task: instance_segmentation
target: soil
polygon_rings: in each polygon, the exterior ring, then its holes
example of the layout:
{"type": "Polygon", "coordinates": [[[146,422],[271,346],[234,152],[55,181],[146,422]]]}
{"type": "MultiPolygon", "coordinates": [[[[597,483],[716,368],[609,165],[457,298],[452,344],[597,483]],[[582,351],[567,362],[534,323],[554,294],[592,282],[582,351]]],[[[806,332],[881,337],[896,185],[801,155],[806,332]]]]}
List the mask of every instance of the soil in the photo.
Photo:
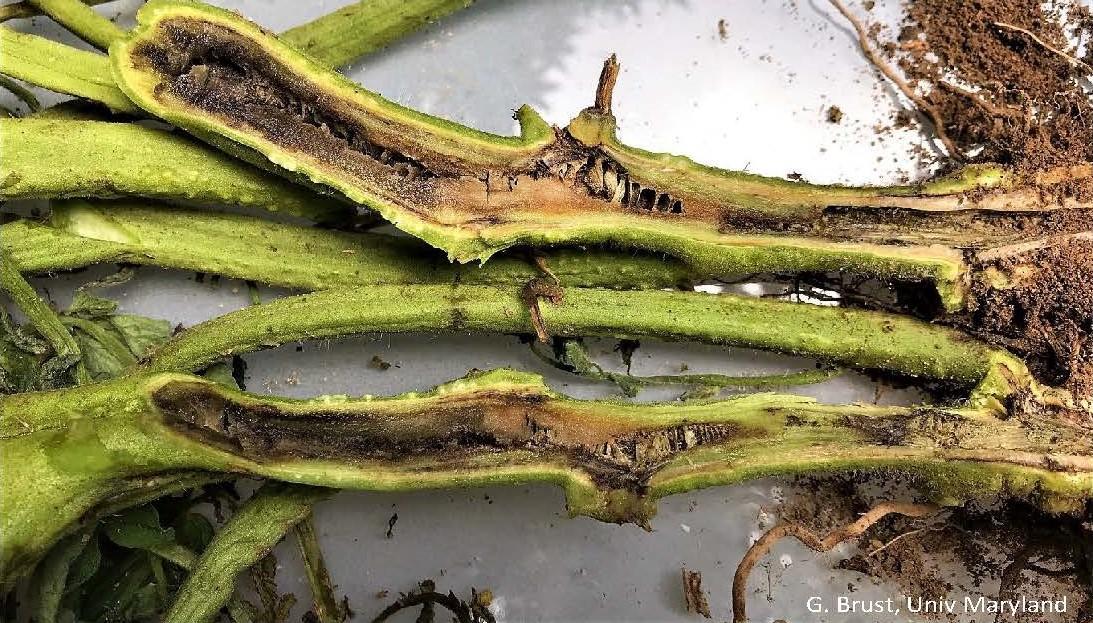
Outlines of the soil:
{"type": "MultiPolygon", "coordinates": [[[[897,40],[882,45],[890,60],[900,67],[910,82],[925,93],[926,100],[940,111],[945,131],[970,162],[991,162],[1009,165],[1027,181],[1034,182],[1044,171],[1093,161],[1093,107],[1083,88],[1093,70],[1086,62],[1090,52],[1074,53],[1069,40],[1087,40],[1093,25],[1089,12],[1076,2],[1064,0],[1046,8],[1037,0],[978,0],[974,2],[952,2],[948,0],[910,0],[897,40]]],[[[1093,181],[1086,179],[1068,184],[1063,191],[1085,197],[1093,196],[1093,181]]]]}
{"type": "MultiPolygon", "coordinates": [[[[1011,168],[1017,184],[1038,189],[1041,205],[1029,205],[1031,222],[1038,218],[1057,219],[1059,214],[1036,211],[1061,205],[1064,199],[1093,200],[1093,104],[1087,91],[1093,71],[1093,52],[1070,43],[1093,40],[1093,15],[1074,0],[1042,4],[1039,0],[906,0],[903,23],[894,41],[884,42],[877,24],[867,30],[884,55],[941,120],[940,128],[926,127],[925,131],[946,136],[958,153],[936,155],[943,173],[974,163],[998,163],[1011,168]]],[[[928,522],[892,515],[873,525],[858,542],[858,552],[841,562],[839,568],[897,586],[902,594],[931,598],[972,594],[1011,600],[1022,594],[1030,600],[1070,596],[1066,620],[1093,621],[1093,501],[1080,513],[1056,516],[1022,501],[1000,500],[947,509],[944,516],[928,522]]],[[[1088,408],[1093,402],[1093,241],[1091,222],[1071,209],[1062,218],[1079,217],[1066,231],[1032,227],[1010,219],[996,224],[1012,233],[1010,252],[965,250],[972,269],[968,309],[954,318],[919,309],[918,314],[954,324],[981,338],[1003,346],[1022,357],[1040,381],[1069,390],[1086,408],[1067,411],[1092,428],[1088,408]]],[[[907,492],[907,476],[879,474],[798,480],[797,494],[779,511],[784,521],[797,522],[820,534],[849,523],[878,501],[896,499],[907,492]]],[[[904,128],[913,117],[902,111],[892,125],[904,128]]],[[[826,121],[837,124],[842,113],[833,105],[826,121]]],[[[1026,614],[1020,620],[1042,620],[1026,614]]]]}
{"type": "MultiPolygon", "coordinates": [[[[901,594],[916,597],[962,599],[963,595],[1010,598],[1023,593],[1029,600],[1068,597],[1068,617],[1085,622],[1093,613],[1093,503],[1082,513],[1071,515],[1052,515],[1024,503],[1011,502],[999,505],[958,507],[933,520],[913,520],[893,514],[873,526],[859,539],[857,551],[836,565],[839,569],[863,574],[869,580],[895,585],[901,594]]],[[[909,483],[897,475],[873,477],[847,475],[829,478],[799,478],[784,507],[779,509],[782,519],[799,522],[822,533],[854,520],[879,500],[891,499],[909,483]]],[[[850,576],[847,590],[854,591],[861,581],[850,576]]],[[[1026,614],[1022,620],[1037,621],[1042,619],[1026,614]]]]}
{"type": "MultiPolygon", "coordinates": [[[[1084,45],[1093,35],[1093,14],[1077,0],[1042,3],[1037,0],[977,0],[969,3],[946,0],[908,0],[898,34],[893,41],[881,41],[880,26],[868,29],[885,56],[938,113],[944,133],[960,153],[941,157],[944,170],[970,163],[999,163],[1012,168],[1017,183],[1038,188],[1044,208],[1066,199],[1093,200],[1093,102],[1087,92],[1093,72],[1093,51],[1084,45]]],[[[1093,399],[1093,251],[1091,241],[1059,236],[1047,248],[1031,250],[1007,259],[973,260],[976,269],[967,316],[956,321],[967,330],[1021,354],[1041,381],[1069,389],[1080,401],[1093,399]],[[1005,286],[999,286],[997,275],[1005,277],[1005,286]]],[[[1013,239],[1027,241],[1064,232],[1038,231],[1009,220],[998,225],[1013,228],[1013,239]]],[[[1065,232],[1090,231],[1089,222],[1077,223],[1065,232]]]]}
{"type": "Polygon", "coordinates": [[[1080,400],[1093,398],[1093,257],[1093,240],[1070,240],[1022,254],[979,264],[975,273],[978,277],[972,286],[968,321],[972,330],[984,338],[998,343],[1023,357],[1038,378],[1051,385],[1064,387],[1080,400]]]}
{"type": "MultiPolygon", "coordinates": [[[[1068,598],[1068,616],[1076,615],[1075,621],[1085,621],[1093,612],[1088,585],[1091,533],[1081,516],[1051,516],[1022,503],[993,508],[958,508],[943,524],[914,533],[915,525],[895,522],[879,525],[868,544],[863,544],[861,552],[843,561],[839,568],[860,572],[877,579],[895,582],[905,595],[943,598],[984,595],[989,598],[1012,599],[1022,595],[1031,600],[1068,598]],[[872,555],[880,546],[885,548],[872,555]]],[[[1051,615],[1040,617],[1024,613],[1024,621],[1055,620],[1051,615]]]]}

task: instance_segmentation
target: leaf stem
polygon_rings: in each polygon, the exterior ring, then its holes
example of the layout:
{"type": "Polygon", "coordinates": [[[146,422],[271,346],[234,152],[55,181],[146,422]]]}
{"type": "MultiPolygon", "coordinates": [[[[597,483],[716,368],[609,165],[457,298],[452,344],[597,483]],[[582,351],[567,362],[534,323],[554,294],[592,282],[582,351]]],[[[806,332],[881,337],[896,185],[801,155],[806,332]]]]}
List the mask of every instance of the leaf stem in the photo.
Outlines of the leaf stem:
{"type": "Polygon", "coordinates": [[[27,106],[31,113],[38,112],[41,108],[40,103],[35,95],[31,91],[14,80],[4,75],[0,75],[0,86],[10,92],[27,106]]]}
{"type": "Polygon", "coordinates": [[[141,112],[116,85],[110,72],[109,60],[105,55],[79,49],[35,35],[16,31],[6,27],[0,27],[0,73],[13,77],[49,90],[83,98],[103,104],[113,111],[129,114],[141,114],[141,112]]]}
{"type": "Polygon", "coordinates": [[[113,42],[125,38],[126,32],[111,21],[97,13],[91,6],[80,0],[27,0],[33,5],[85,41],[103,50],[107,49],[113,42]]]}
{"type": "Polygon", "coordinates": [[[313,597],[313,611],[320,623],[342,623],[345,619],[336,597],[316,531],[313,513],[309,512],[294,528],[295,535],[313,597]]]}
{"type": "Polygon", "coordinates": [[[212,621],[232,597],[237,576],[262,558],[300,521],[309,515],[312,505],[328,497],[332,493],[328,489],[276,483],[265,485],[241,507],[218,533],[200,557],[176,595],[176,599],[163,619],[164,623],[200,623],[212,621]]]}
{"type": "MultiPolygon", "coordinates": [[[[459,283],[521,285],[536,276],[536,269],[519,254],[501,257],[482,267],[451,264],[443,254],[414,239],[374,233],[354,233],[272,222],[245,216],[132,201],[93,202],[70,200],[54,202],[49,225],[23,219],[0,225],[0,243],[24,273],[50,273],[104,263],[148,265],[215,274],[282,287],[309,290],[388,284],[459,283]]],[[[693,282],[698,277],[681,264],[662,257],[619,252],[559,249],[549,255],[563,285],[627,289],[660,289],[693,282]]]]}
{"type": "MultiPolygon", "coordinates": [[[[20,0],[20,1],[8,3],[0,6],[0,22],[4,22],[13,19],[27,18],[42,15],[41,11],[28,0],[20,0]]],[[[93,5],[103,4],[114,0],[85,0],[86,4],[93,5]]]]}
{"type": "MultiPolygon", "coordinates": [[[[569,287],[558,305],[542,305],[542,317],[551,334],[560,337],[649,335],[672,340],[689,340],[761,349],[812,357],[859,369],[883,369],[915,377],[942,380],[970,386],[991,378],[996,367],[1003,366],[1019,385],[1029,379],[1023,363],[951,329],[881,312],[815,306],[724,294],[714,296],[696,292],[614,291],[569,287]]],[[[289,342],[368,332],[447,331],[506,333],[531,333],[534,328],[518,288],[460,285],[375,286],[357,289],[337,289],[285,298],[242,309],[197,325],[156,350],[147,364],[150,370],[199,370],[224,357],[289,342]],[[392,299],[406,304],[391,306],[392,299]]],[[[990,395],[1002,398],[1012,389],[1001,385],[983,389],[990,395]]]]}
{"type": "Polygon", "coordinates": [[[78,365],[80,358],[80,350],[74,338],[58,316],[23,277],[6,251],[0,248],[0,288],[10,296],[13,303],[28,319],[41,336],[50,344],[58,361],[58,370],[64,370],[76,364],[77,379],[81,384],[90,380],[84,367],[78,365]]]}
{"type": "Polygon", "coordinates": [[[472,5],[474,0],[361,0],[302,25],[287,30],[280,35],[281,39],[305,52],[323,64],[335,68],[343,66],[372,53],[418,30],[428,24],[472,5]]]}
{"type": "Polygon", "coordinates": [[[322,196],[273,174],[264,172],[176,133],[132,124],[91,121],[20,119],[0,119],[0,143],[5,146],[3,159],[0,163],[0,200],[73,196],[112,197],[125,194],[213,205],[232,205],[257,208],[319,222],[346,222],[356,213],[353,207],[332,198],[322,196]]]}

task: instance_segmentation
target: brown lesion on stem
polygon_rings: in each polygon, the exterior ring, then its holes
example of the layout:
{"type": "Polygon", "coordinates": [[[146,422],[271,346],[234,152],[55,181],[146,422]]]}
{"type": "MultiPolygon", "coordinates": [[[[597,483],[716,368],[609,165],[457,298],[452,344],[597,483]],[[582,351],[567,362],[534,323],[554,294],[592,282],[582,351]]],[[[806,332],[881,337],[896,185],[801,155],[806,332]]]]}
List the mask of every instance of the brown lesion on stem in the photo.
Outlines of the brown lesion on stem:
{"type": "Polygon", "coordinates": [[[761,462],[748,468],[791,474],[803,452],[840,461],[850,457],[877,464],[958,461],[964,464],[991,464],[1003,469],[1031,470],[1029,474],[1057,473],[1086,479],[1093,471],[1093,443],[1086,430],[1046,416],[999,419],[989,412],[948,410],[924,407],[911,410],[810,405],[778,406],[778,400],[708,405],[651,409],[622,403],[576,401],[554,395],[539,385],[476,385],[431,395],[348,402],[340,405],[261,399],[207,382],[173,377],[151,387],[149,398],[164,426],[176,434],[257,464],[258,474],[266,466],[314,460],[360,470],[365,483],[369,470],[481,475],[493,468],[527,468],[531,474],[568,472],[569,483],[602,501],[603,506],[580,502],[577,510],[611,521],[645,523],[653,509],[652,498],[675,478],[687,479],[706,470],[734,474],[736,457],[764,448],[761,462]]]}
{"type": "Polygon", "coordinates": [[[814,220],[781,224],[766,217],[752,219],[736,216],[722,227],[722,232],[768,232],[774,229],[799,235],[833,239],[856,240],[880,244],[934,244],[955,245],[963,249],[991,248],[1013,244],[1035,238],[1081,233],[1093,229],[1093,209],[1039,210],[1031,202],[1025,210],[987,211],[970,207],[960,210],[931,212],[907,208],[831,205],[822,209],[814,220]]]}

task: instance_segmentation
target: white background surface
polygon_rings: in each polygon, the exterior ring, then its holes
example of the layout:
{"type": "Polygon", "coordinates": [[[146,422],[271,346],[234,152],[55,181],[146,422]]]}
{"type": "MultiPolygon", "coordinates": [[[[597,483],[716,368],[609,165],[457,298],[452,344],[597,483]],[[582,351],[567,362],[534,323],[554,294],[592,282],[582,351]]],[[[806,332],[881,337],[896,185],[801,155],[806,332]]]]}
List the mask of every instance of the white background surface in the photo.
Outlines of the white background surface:
{"type": "MultiPolygon", "coordinates": [[[[369,88],[409,106],[492,132],[512,133],[511,110],[527,102],[560,126],[590,102],[603,59],[615,51],[623,67],[613,99],[623,141],[641,147],[690,155],[702,163],[778,176],[796,171],[815,182],[890,183],[917,174],[907,148],[923,141],[912,129],[877,135],[874,128],[889,125],[898,102],[867,66],[849,32],[823,2],[652,1],[485,1],[353,66],[346,73],[369,88]],[[846,113],[840,125],[825,122],[826,108],[835,103],[846,113]],[[727,39],[719,35],[718,20],[727,24],[727,39]]],[[[492,589],[500,621],[666,621],[690,619],[683,609],[679,567],[701,570],[715,620],[728,620],[731,574],[748,544],[769,522],[780,495],[779,482],[763,481],[736,487],[710,490],[664,499],[651,531],[566,517],[561,491],[547,487],[428,492],[403,495],[344,493],[316,508],[319,531],[339,593],[348,595],[359,620],[370,620],[389,600],[376,599],[376,592],[409,590],[425,577],[435,579],[439,589],[468,597],[472,586],[492,589]],[[383,537],[391,514],[399,514],[392,538],[383,537]]],[[[553,387],[579,397],[613,396],[616,391],[545,368],[514,337],[420,336],[368,336],[248,355],[250,391],[306,397],[324,393],[383,394],[427,388],[475,369],[509,365],[545,373],[553,387]],[[382,373],[366,366],[374,354],[399,366],[382,373]]],[[[875,586],[855,573],[830,569],[844,551],[821,557],[787,541],[752,574],[751,620],[816,620],[804,610],[807,596],[845,592],[848,581],[859,585],[856,598],[887,598],[895,589],[875,586]]],[[[248,304],[241,282],[197,283],[192,274],[142,269],[136,280],[103,293],[121,301],[122,310],[191,324],[248,304]]],[[[690,345],[646,344],[635,357],[635,374],[672,373],[685,361],[691,369],[751,373],[799,369],[802,362],[779,356],[690,345]]],[[[278,31],[343,5],[343,2],[219,1],[278,31]]],[[[860,377],[850,376],[800,390],[827,401],[874,401],[875,386],[860,377]]],[[[279,548],[281,585],[306,603],[309,596],[294,547],[288,542],[279,548]]],[[[64,278],[38,281],[59,305],[66,305],[73,285],[112,272],[104,267],[64,278]]],[[[46,19],[19,22],[19,27],[73,43],[46,19]]],[[[127,24],[135,3],[119,1],[102,9],[127,24]]],[[[601,361],[617,364],[611,341],[595,342],[601,361]]],[[[892,18],[899,8],[877,4],[872,19],[892,18]]],[[[830,614],[823,621],[867,621],[875,618],[830,614]]],[[[885,391],[882,400],[906,399],[899,392],[885,391]]],[[[672,398],[672,391],[643,397],[672,398]]]]}

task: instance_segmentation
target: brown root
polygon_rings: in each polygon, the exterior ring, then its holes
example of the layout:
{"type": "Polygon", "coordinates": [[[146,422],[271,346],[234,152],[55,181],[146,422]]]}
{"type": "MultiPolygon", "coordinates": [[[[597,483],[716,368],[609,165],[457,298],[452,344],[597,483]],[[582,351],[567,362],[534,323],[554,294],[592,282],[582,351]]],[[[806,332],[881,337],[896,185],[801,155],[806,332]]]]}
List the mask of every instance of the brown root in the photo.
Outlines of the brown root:
{"type": "Polygon", "coordinates": [[[1057,55],[1076,67],[1080,68],[1090,73],[1093,73],[1093,67],[1086,63],[1049,44],[1035,34],[1028,30],[1002,21],[993,21],[993,25],[1000,28],[1020,33],[1026,36],[1046,50],[1057,55]]]}
{"type": "Polygon", "coordinates": [[[818,552],[826,552],[845,541],[859,536],[876,523],[891,513],[916,518],[926,517],[937,513],[940,509],[935,505],[892,502],[883,502],[875,506],[865,513],[857,520],[820,537],[808,528],[798,522],[782,522],[767,531],[749,548],[740,562],[735,573],[732,586],[733,623],[743,623],[747,621],[746,608],[747,581],[751,571],[760,559],[767,554],[774,545],[784,537],[791,536],[797,539],[811,549],[818,552]]]}
{"type": "Polygon", "coordinates": [[[548,277],[556,283],[561,283],[555,273],[551,270],[546,256],[536,250],[532,254],[532,261],[535,266],[543,275],[548,277]]]}
{"type": "Polygon", "coordinates": [[[961,161],[965,159],[963,153],[946,133],[943,120],[939,110],[916,92],[912,86],[890,66],[884,61],[870,43],[867,31],[863,23],[855,16],[849,10],[840,0],[829,0],[834,7],[848,20],[857,33],[859,46],[870,63],[898,88],[916,107],[920,113],[926,116],[934,127],[934,131],[937,137],[943,144],[949,156],[955,160],[961,161]]]}

